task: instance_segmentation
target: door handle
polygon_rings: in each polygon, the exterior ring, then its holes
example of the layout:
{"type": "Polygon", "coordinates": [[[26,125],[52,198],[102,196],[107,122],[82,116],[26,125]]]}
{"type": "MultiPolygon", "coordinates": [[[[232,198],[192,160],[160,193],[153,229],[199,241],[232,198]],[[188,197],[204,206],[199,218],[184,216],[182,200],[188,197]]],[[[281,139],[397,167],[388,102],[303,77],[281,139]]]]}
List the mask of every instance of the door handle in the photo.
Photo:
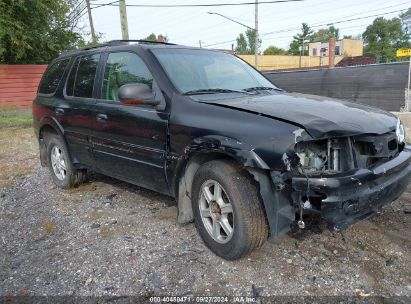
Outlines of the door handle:
{"type": "Polygon", "coordinates": [[[59,115],[65,114],[64,113],[64,109],[62,108],[55,108],[55,113],[59,115]]]}
{"type": "Polygon", "coordinates": [[[109,117],[105,114],[97,114],[96,119],[97,121],[102,122],[106,121],[108,118],[109,117]]]}

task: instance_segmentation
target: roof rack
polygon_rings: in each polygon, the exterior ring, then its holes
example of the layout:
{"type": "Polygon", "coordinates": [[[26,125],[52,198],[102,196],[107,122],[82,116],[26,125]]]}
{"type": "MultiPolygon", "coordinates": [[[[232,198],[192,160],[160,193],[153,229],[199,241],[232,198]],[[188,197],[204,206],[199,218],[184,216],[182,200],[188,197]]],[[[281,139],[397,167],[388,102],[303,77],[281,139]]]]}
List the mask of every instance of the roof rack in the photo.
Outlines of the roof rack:
{"type": "Polygon", "coordinates": [[[116,45],[126,43],[135,42],[145,44],[158,44],[171,45],[175,45],[177,44],[167,42],[163,42],[147,40],[138,39],[134,40],[133,39],[131,40],[112,40],[106,43],[109,45],[116,45]]]}
{"type": "Polygon", "coordinates": [[[77,51],[88,50],[103,47],[109,46],[113,46],[125,44],[132,42],[135,42],[143,44],[154,44],[173,45],[177,45],[173,43],[163,42],[162,42],[147,40],[112,40],[107,42],[99,44],[93,45],[91,45],[73,50],[69,50],[62,53],[65,54],[77,51]]]}

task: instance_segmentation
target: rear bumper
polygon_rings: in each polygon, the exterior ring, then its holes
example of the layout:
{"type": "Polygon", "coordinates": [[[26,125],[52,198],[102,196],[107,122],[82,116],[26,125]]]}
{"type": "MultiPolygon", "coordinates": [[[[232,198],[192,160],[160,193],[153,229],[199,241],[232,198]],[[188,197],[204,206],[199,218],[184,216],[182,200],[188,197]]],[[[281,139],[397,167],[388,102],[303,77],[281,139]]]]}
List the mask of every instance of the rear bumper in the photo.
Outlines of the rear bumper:
{"type": "Polygon", "coordinates": [[[323,177],[309,178],[308,182],[306,177],[294,177],[292,181],[293,189],[299,192],[303,195],[307,195],[308,184],[309,182],[309,196],[321,197],[319,207],[322,217],[327,220],[332,227],[338,229],[344,229],[357,222],[371,216],[380,210],[382,206],[395,200],[404,192],[411,178],[411,146],[407,146],[397,157],[371,170],[365,169],[360,169],[341,175],[330,177],[323,177]]]}

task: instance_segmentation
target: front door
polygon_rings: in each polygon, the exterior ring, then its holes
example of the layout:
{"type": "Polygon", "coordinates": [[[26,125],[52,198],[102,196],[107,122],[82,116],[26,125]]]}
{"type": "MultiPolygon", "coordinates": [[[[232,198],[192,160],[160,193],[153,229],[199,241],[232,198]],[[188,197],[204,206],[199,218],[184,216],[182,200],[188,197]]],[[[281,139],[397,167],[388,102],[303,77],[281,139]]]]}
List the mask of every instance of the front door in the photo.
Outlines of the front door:
{"type": "Polygon", "coordinates": [[[167,137],[167,129],[169,114],[152,106],[136,105],[125,105],[120,103],[118,97],[118,90],[120,86],[129,83],[144,83],[152,87],[154,81],[152,76],[144,62],[137,54],[129,52],[115,52],[108,55],[103,74],[101,97],[93,107],[93,118],[92,147],[97,169],[105,174],[125,180],[149,189],[168,194],[169,192],[165,172],[165,161],[167,137]]]}

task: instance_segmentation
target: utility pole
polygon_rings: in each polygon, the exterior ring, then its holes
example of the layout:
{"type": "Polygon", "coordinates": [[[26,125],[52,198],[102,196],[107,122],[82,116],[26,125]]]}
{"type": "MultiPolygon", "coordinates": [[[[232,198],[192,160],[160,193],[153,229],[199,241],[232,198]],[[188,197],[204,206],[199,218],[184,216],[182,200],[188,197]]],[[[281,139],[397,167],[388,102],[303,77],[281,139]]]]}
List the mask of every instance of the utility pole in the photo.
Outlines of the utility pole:
{"type": "Polygon", "coordinates": [[[258,25],[258,0],[256,0],[255,3],[255,66],[257,70],[259,67],[258,57],[259,45],[258,25]]]}
{"type": "Polygon", "coordinates": [[[411,78],[411,56],[410,54],[409,61],[409,67],[408,76],[407,93],[407,98],[405,107],[405,111],[408,112],[410,111],[411,92],[410,90],[411,78]]]}
{"type": "Polygon", "coordinates": [[[122,39],[125,40],[129,40],[128,25],[127,16],[126,5],[125,0],[119,0],[120,21],[121,23],[122,39]]]}
{"type": "Polygon", "coordinates": [[[89,22],[91,31],[92,38],[92,42],[95,43],[97,41],[94,28],[92,16],[90,4],[90,0],[86,0],[88,15],[89,22]]]}

